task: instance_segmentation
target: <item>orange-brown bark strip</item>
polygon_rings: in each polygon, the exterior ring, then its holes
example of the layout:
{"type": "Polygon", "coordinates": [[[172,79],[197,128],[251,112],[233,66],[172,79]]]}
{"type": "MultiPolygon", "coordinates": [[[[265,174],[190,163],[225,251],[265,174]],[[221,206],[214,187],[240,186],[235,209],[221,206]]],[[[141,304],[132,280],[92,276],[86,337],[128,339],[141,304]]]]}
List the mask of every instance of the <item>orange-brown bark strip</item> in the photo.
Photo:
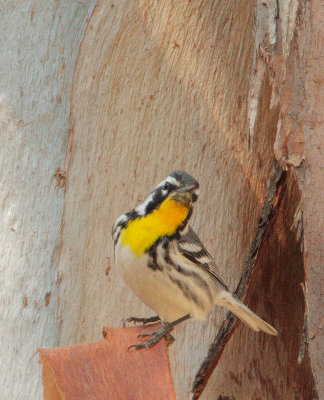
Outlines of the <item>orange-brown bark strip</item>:
{"type": "Polygon", "coordinates": [[[111,328],[104,328],[104,339],[94,343],[86,343],[48,349],[39,349],[43,366],[44,400],[86,399],[101,400],[105,399],[114,400],[128,399],[141,400],[153,399],[158,400],[175,400],[175,394],[171,375],[167,348],[164,340],[160,342],[152,348],[139,351],[127,351],[129,346],[139,341],[137,334],[154,330],[155,327],[111,328]]]}
{"type": "MultiPolygon", "coordinates": [[[[276,209],[280,203],[280,196],[284,182],[286,173],[282,169],[277,161],[274,161],[273,168],[268,182],[266,196],[263,204],[261,216],[259,220],[256,234],[251,246],[251,249],[241,278],[235,293],[240,298],[244,297],[248,290],[250,279],[256,264],[257,257],[262,241],[270,223],[274,218],[276,209]]],[[[211,345],[207,356],[200,367],[196,375],[193,385],[193,400],[197,400],[200,396],[219,360],[227,343],[233,334],[238,325],[237,320],[234,314],[229,311],[214,341],[211,345]]]]}

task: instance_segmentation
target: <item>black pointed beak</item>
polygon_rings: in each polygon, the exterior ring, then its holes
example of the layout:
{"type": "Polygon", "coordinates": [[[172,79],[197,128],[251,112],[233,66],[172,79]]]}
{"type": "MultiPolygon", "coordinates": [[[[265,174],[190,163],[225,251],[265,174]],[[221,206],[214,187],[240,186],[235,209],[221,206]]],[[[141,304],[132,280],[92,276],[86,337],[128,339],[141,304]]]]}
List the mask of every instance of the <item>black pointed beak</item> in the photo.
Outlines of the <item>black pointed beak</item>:
{"type": "Polygon", "coordinates": [[[199,186],[196,184],[190,184],[192,185],[187,185],[182,187],[178,189],[177,190],[178,193],[181,193],[190,192],[196,189],[197,189],[197,191],[199,186]]]}

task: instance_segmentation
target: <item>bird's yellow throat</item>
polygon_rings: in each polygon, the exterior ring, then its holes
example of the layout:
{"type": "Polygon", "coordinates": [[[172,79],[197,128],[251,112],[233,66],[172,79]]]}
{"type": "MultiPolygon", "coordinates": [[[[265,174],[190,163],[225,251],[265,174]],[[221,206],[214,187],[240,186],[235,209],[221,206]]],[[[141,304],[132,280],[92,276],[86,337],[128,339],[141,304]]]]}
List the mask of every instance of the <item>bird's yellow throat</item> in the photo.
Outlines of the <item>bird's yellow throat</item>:
{"type": "Polygon", "coordinates": [[[191,206],[191,202],[178,201],[172,198],[167,198],[156,210],[145,216],[137,218],[129,222],[126,228],[121,231],[121,242],[123,246],[128,245],[138,258],[150,247],[153,245],[158,238],[162,236],[174,234],[179,226],[184,222],[188,215],[191,206]]]}

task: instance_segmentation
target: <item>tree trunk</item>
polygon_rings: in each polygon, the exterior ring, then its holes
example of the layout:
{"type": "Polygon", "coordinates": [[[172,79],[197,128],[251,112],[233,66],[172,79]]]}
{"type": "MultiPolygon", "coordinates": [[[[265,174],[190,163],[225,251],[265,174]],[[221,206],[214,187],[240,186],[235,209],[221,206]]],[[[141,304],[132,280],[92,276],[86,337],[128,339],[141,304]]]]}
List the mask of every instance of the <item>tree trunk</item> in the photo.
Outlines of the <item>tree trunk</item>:
{"type": "Polygon", "coordinates": [[[75,62],[86,21],[92,9],[91,1],[86,4],[70,1],[28,0],[16,2],[2,1],[0,8],[0,40],[1,44],[0,61],[0,149],[1,180],[0,203],[2,218],[0,228],[0,356],[1,363],[0,382],[0,399],[5,400],[25,400],[42,398],[41,370],[36,353],[37,347],[50,347],[57,345],[59,322],[56,317],[58,300],[57,295],[57,251],[60,240],[60,228],[64,197],[63,190],[56,186],[57,181],[53,176],[58,168],[62,168],[67,144],[71,85],[75,62]]]}
{"type": "MultiPolygon", "coordinates": [[[[244,301],[279,330],[278,338],[254,333],[241,325],[233,332],[201,397],[205,399],[311,399],[324,396],[323,359],[323,273],[321,262],[324,252],[323,181],[323,133],[321,128],[323,108],[323,38],[324,12],[319,0],[215,1],[117,1],[98,0],[90,19],[86,21],[95,2],[63,4],[51,1],[52,11],[42,9],[40,0],[23,6],[34,45],[26,48],[26,32],[17,39],[17,65],[11,61],[5,88],[13,100],[3,102],[2,108],[11,151],[4,152],[9,168],[5,170],[4,214],[9,220],[3,226],[11,250],[5,250],[6,282],[5,300],[15,299],[6,309],[9,329],[0,325],[13,344],[4,354],[10,365],[28,357],[36,347],[69,344],[100,339],[103,325],[118,326],[128,316],[148,316],[152,314],[123,283],[114,263],[111,227],[116,218],[139,203],[166,174],[175,169],[184,169],[200,181],[201,193],[191,224],[215,259],[223,278],[234,292],[240,279],[255,235],[275,157],[286,171],[280,183],[274,207],[249,283],[244,301]],[[64,156],[69,109],[70,127],[64,168],[55,175],[63,185],[66,174],[63,216],[59,227],[63,198],[51,178],[64,156]],[[84,26],[85,33],[79,48],[84,26]],[[59,321],[54,317],[57,308],[59,321]]],[[[170,348],[171,365],[178,400],[189,399],[191,386],[226,313],[218,307],[205,323],[189,322],[175,328],[175,342],[170,348]]],[[[36,359],[21,367],[25,377],[21,387],[30,385],[29,395],[41,392],[36,384],[36,359]]],[[[6,399],[23,398],[13,394],[13,376],[8,371],[5,376],[6,399]]],[[[1,64],[13,57],[7,33],[8,53],[1,64]]],[[[6,6],[8,31],[11,23],[6,6]]]]}
{"type": "MultiPolygon", "coordinates": [[[[255,4],[251,2],[238,5],[237,2],[174,3],[170,1],[162,4],[121,1],[113,7],[100,0],[90,20],[80,51],[73,84],[70,143],[67,164],[68,176],[66,190],[59,267],[61,279],[59,288],[60,344],[99,339],[102,325],[120,325],[123,319],[129,316],[148,316],[152,314],[123,283],[114,263],[111,227],[116,218],[139,203],[166,174],[175,169],[184,169],[200,180],[201,196],[194,213],[193,225],[219,265],[224,278],[233,289],[239,279],[258,219],[268,176],[272,166],[272,148],[276,130],[277,107],[268,113],[263,123],[271,128],[266,138],[255,135],[253,152],[249,148],[248,100],[250,75],[252,70],[254,38],[251,33],[253,25],[255,4]]],[[[171,365],[178,399],[188,398],[193,378],[213,339],[225,314],[224,310],[217,309],[206,323],[192,322],[185,324],[175,330],[176,342],[170,348],[171,365]]]]}

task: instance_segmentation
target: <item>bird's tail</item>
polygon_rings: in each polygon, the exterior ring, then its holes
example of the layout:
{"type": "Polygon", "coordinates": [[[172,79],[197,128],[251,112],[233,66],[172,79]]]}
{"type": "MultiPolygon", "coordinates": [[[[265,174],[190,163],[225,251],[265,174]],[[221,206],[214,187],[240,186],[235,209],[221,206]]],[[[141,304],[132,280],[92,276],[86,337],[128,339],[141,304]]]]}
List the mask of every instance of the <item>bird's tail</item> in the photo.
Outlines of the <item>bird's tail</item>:
{"type": "Polygon", "coordinates": [[[232,296],[231,292],[223,291],[217,299],[216,304],[220,305],[226,308],[231,311],[244,323],[248,326],[255,331],[263,331],[271,335],[278,335],[277,330],[270,325],[259,317],[240,301],[232,296]]]}

